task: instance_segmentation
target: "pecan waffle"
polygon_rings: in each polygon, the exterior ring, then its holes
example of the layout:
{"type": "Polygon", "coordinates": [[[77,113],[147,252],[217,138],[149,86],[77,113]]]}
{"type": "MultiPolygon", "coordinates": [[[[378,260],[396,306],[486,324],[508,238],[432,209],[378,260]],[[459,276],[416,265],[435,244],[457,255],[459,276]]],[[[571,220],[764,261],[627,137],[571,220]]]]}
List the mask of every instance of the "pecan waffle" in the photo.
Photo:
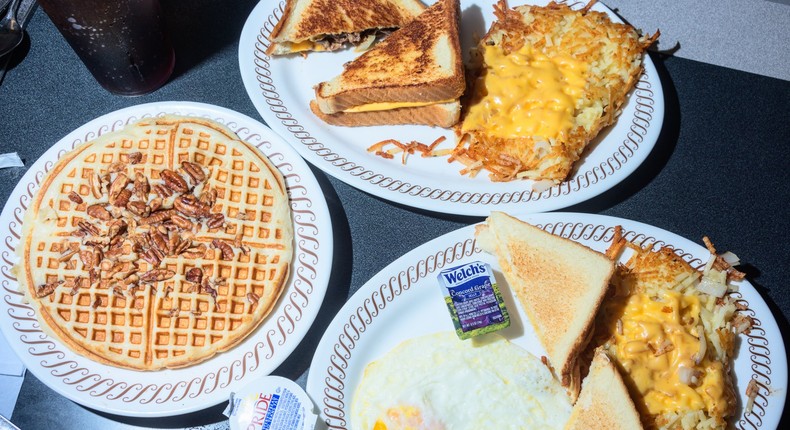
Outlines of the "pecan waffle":
{"type": "Polygon", "coordinates": [[[44,179],[25,216],[16,272],[20,287],[37,310],[43,328],[78,353],[105,364],[143,371],[193,365],[237,344],[254,330],[273,308],[287,280],[293,252],[293,231],[288,198],[283,177],[264,155],[219,123],[199,118],[168,116],[145,119],[82,145],[61,157],[44,179]]]}

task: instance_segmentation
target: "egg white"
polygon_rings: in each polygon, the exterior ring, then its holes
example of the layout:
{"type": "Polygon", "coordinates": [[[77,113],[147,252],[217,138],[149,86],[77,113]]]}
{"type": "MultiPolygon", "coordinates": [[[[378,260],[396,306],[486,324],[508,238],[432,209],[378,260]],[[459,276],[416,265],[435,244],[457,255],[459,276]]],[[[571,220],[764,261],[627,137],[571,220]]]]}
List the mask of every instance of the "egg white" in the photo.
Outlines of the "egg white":
{"type": "Polygon", "coordinates": [[[416,430],[545,429],[562,429],[570,414],[571,404],[565,391],[541,362],[527,351],[496,334],[489,334],[461,342],[453,332],[444,332],[408,339],[376,361],[367,366],[361,381],[354,393],[351,406],[351,429],[356,430],[416,430]]]}

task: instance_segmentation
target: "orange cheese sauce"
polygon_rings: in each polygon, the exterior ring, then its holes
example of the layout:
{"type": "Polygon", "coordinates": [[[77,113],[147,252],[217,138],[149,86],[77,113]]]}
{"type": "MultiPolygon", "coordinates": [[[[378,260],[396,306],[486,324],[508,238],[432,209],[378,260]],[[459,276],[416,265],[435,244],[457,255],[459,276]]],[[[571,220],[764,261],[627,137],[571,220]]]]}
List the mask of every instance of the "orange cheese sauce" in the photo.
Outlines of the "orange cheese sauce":
{"type": "Polygon", "coordinates": [[[506,55],[500,46],[486,46],[484,53],[485,68],[476,86],[477,93],[462,126],[464,132],[477,129],[486,129],[489,135],[502,138],[515,138],[529,136],[551,139],[560,138],[574,126],[574,112],[582,97],[586,83],[585,76],[586,64],[565,55],[558,55],[551,58],[526,45],[519,50],[506,55]]]}
{"type": "Polygon", "coordinates": [[[700,350],[700,342],[697,336],[700,319],[701,304],[698,297],[673,291],[663,291],[660,297],[653,298],[643,293],[635,293],[628,297],[620,317],[621,328],[617,327],[617,319],[606,321],[614,336],[608,345],[641,395],[645,406],[650,415],[703,409],[712,410],[726,407],[727,400],[724,392],[726,372],[720,362],[711,360],[706,357],[696,363],[700,350]],[[700,371],[697,383],[687,384],[679,377],[682,367],[700,371]]]}

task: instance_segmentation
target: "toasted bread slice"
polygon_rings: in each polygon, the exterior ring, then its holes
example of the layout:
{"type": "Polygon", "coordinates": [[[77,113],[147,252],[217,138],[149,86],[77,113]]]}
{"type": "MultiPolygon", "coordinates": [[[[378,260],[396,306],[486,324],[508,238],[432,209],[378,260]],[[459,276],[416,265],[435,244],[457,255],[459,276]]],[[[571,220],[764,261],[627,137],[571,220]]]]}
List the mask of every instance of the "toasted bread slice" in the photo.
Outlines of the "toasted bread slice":
{"type": "Polygon", "coordinates": [[[605,127],[614,122],[629,92],[636,82],[642,70],[641,60],[643,53],[656,37],[641,37],[632,26],[612,22],[605,13],[588,10],[593,2],[581,10],[573,10],[568,5],[551,3],[544,7],[524,6],[509,9],[504,0],[500,0],[494,7],[497,19],[473,53],[474,89],[462,115],[461,138],[456,149],[456,159],[475,166],[468,172],[475,173],[481,169],[489,170],[492,180],[503,181],[521,178],[559,182],[566,178],[590,141],[605,127]]]}
{"type": "Polygon", "coordinates": [[[604,255],[573,241],[552,234],[501,212],[491,212],[486,224],[478,225],[476,231],[477,244],[484,250],[495,255],[508,283],[527,313],[536,333],[547,353],[550,363],[562,385],[567,388],[572,398],[576,398],[580,388],[580,379],[577,358],[589,341],[594,317],[607,290],[610,278],[614,271],[614,262],[604,255]]]}
{"type": "Polygon", "coordinates": [[[643,428],[640,417],[625,385],[619,370],[606,353],[602,349],[597,349],[593,358],[589,373],[583,382],[580,394],[572,410],[570,418],[564,430],[585,430],[596,429],[619,430],[635,430],[643,428]]]}
{"type": "Polygon", "coordinates": [[[425,5],[418,0],[287,0],[283,14],[269,36],[270,45],[266,51],[267,55],[282,55],[306,51],[329,51],[339,49],[350,44],[360,44],[370,37],[375,37],[379,32],[388,33],[405,25],[425,10],[425,5]]]}
{"type": "Polygon", "coordinates": [[[387,110],[350,113],[341,112],[334,114],[326,114],[321,111],[315,101],[311,101],[310,107],[313,113],[328,124],[342,126],[400,125],[407,124],[427,125],[448,128],[457,123],[460,116],[461,105],[458,99],[447,103],[440,103],[414,107],[407,107],[387,110]]]}
{"type": "MultiPolygon", "coordinates": [[[[445,104],[457,101],[465,88],[464,72],[458,32],[460,13],[459,0],[439,0],[414,20],[353,61],[346,64],[342,73],[330,81],[320,83],[316,87],[316,104],[322,113],[329,115],[343,113],[354,115],[375,111],[391,110],[418,105],[445,104]]],[[[428,121],[415,121],[422,124],[428,121]]],[[[413,112],[428,112],[418,110],[413,112]]]]}

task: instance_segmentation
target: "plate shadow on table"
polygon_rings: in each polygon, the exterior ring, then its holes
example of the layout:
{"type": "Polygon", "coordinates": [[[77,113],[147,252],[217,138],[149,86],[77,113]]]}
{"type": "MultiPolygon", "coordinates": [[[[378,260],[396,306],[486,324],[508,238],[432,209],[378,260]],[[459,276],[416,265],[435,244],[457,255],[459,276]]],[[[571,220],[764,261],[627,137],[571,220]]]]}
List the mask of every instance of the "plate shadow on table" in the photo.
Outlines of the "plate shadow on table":
{"type": "Polygon", "coordinates": [[[258,4],[257,0],[218,1],[214,0],[165,0],[161,2],[165,20],[176,54],[176,63],[171,79],[175,79],[213,55],[231,45],[236,46],[239,41],[239,36],[246,20],[252,10],[258,4]]]}
{"type": "Polygon", "coordinates": [[[664,63],[666,56],[651,52],[649,54],[656,68],[662,87],[665,111],[661,130],[656,143],[653,149],[643,163],[630,175],[621,182],[603,193],[586,201],[558,210],[565,212],[599,213],[616,205],[628,199],[650,184],[660,173],[667,164],[676,147],[680,132],[681,116],[679,100],[676,88],[664,63]]]}

